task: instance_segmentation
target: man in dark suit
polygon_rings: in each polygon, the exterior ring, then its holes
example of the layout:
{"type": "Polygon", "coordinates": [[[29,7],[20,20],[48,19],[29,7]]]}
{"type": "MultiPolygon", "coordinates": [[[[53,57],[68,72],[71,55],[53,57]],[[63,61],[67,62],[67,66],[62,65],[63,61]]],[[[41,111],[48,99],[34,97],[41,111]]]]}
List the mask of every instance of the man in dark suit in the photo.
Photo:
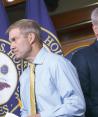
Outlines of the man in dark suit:
{"type": "Polygon", "coordinates": [[[86,117],[98,117],[98,9],[97,7],[96,9],[94,9],[91,15],[92,26],[96,37],[97,39],[93,44],[88,47],[86,47],[82,49],[81,49],[74,54],[72,58],[72,62],[76,68],[78,72],[80,82],[84,95],[86,103],[86,117]]]}

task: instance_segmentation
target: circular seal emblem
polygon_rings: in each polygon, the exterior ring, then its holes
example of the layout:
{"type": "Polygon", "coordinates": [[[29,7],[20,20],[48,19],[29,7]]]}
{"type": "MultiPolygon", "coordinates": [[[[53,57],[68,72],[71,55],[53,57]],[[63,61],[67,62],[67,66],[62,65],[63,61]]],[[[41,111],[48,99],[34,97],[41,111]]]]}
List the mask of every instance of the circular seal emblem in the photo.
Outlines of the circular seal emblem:
{"type": "Polygon", "coordinates": [[[10,98],[15,90],[15,89],[17,85],[17,71],[15,66],[11,59],[5,54],[1,52],[0,53],[0,104],[4,104],[7,103],[10,98]]]}
{"type": "Polygon", "coordinates": [[[4,116],[8,110],[8,112],[10,112],[17,111],[18,107],[17,102],[18,102],[17,100],[19,97],[19,90],[18,81],[18,77],[20,74],[22,69],[21,66],[21,62],[20,60],[16,60],[15,56],[14,55],[10,49],[10,43],[7,41],[3,39],[0,39],[0,116],[4,116]]]}
{"type": "Polygon", "coordinates": [[[50,51],[54,53],[62,55],[62,52],[60,43],[56,36],[48,30],[42,27],[41,28],[42,31],[41,35],[43,40],[42,40],[44,44],[45,47],[50,51]]]}

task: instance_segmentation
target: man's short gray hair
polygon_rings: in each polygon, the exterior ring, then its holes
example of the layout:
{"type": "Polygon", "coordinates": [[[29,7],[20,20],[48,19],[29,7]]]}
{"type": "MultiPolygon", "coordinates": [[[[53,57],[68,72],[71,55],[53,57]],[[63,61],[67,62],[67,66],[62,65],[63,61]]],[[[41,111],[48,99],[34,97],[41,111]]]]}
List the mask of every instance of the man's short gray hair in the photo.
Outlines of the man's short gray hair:
{"type": "Polygon", "coordinates": [[[19,28],[20,32],[21,30],[21,35],[22,33],[25,37],[28,36],[29,33],[35,33],[36,36],[39,40],[41,43],[41,36],[40,32],[41,34],[41,30],[40,26],[36,21],[28,19],[24,19],[17,21],[11,25],[9,27],[6,32],[9,33],[12,29],[19,28]]]}
{"type": "Polygon", "coordinates": [[[91,20],[93,25],[98,25],[98,8],[96,8],[92,11],[91,16],[91,20]]]}

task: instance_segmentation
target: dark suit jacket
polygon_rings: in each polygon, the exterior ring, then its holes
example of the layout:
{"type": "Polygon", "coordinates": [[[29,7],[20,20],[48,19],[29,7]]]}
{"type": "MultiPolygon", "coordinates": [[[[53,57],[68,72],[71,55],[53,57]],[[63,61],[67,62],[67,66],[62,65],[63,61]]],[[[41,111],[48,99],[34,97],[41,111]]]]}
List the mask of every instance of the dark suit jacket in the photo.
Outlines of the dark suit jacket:
{"type": "Polygon", "coordinates": [[[76,68],[79,76],[79,78],[81,85],[84,95],[86,103],[86,117],[98,117],[98,41],[95,42],[95,43],[88,47],[86,47],[80,50],[74,54],[72,58],[72,62],[76,68]]]}

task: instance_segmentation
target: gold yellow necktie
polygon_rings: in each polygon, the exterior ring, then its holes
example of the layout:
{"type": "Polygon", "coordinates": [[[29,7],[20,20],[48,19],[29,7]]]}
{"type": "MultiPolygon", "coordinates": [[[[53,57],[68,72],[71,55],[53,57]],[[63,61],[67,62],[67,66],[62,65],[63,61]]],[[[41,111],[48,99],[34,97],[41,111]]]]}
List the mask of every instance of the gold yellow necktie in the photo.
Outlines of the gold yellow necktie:
{"type": "Polygon", "coordinates": [[[32,115],[36,114],[36,103],[35,100],[36,102],[35,97],[35,72],[34,74],[35,70],[35,65],[34,64],[30,64],[30,97],[31,109],[31,113],[32,115]]]}

